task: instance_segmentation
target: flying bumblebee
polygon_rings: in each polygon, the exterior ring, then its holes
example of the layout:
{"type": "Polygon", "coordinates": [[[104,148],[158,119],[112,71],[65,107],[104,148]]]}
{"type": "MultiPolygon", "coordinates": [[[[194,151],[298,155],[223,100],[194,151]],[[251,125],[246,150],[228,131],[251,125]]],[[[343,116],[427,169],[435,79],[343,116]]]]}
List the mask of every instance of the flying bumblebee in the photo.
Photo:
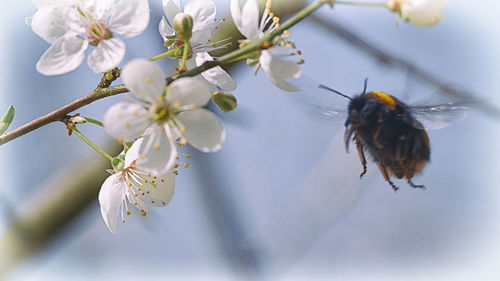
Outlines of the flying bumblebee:
{"type": "MultiPolygon", "coordinates": [[[[383,92],[374,91],[366,92],[367,80],[365,80],[364,89],[361,95],[351,97],[324,85],[319,85],[319,88],[325,89],[350,100],[347,112],[345,139],[346,152],[349,148],[349,144],[352,140],[356,146],[363,169],[360,178],[367,172],[367,166],[365,154],[366,151],[377,164],[384,178],[396,192],[399,188],[391,180],[391,175],[399,179],[406,178],[409,185],[414,188],[424,188],[424,185],[415,184],[411,179],[417,174],[421,172],[423,168],[430,160],[430,145],[429,138],[423,124],[424,122],[428,128],[436,129],[446,127],[452,121],[461,119],[465,117],[467,107],[452,103],[447,103],[429,106],[409,106],[391,95],[383,92]]],[[[323,107],[323,114],[329,116],[339,116],[339,112],[327,107],[323,107]]]]}

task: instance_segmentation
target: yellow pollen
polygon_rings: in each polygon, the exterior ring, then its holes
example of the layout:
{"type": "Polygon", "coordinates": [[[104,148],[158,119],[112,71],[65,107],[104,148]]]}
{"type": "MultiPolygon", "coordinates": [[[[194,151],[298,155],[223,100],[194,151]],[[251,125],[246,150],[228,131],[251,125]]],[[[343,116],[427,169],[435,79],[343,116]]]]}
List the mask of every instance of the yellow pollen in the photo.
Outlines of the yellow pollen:
{"type": "Polygon", "coordinates": [[[144,183],[141,183],[141,187],[144,187],[144,183]]]}
{"type": "Polygon", "coordinates": [[[302,51],[301,50],[297,50],[297,54],[300,55],[302,55],[302,51]]]}
{"type": "Polygon", "coordinates": [[[177,161],[179,158],[180,160],[179,156],[176,156],[177,161]]]}
{"type": "Polygon", "coordinates": [[[142,216],[146,216],[147,214],[147,212],[143,210],[142,210],[141,214],[142,216]]]}
{"type": "Polygon", "coordinates": [[[197,107],[195,103],[191,103],[190,105],[190,109],[192,110],[196,108],[197,107]]]}
{"type": "Polygon", "coordinates": [[[188,162],[187,164],[186,162],[184,165],[185,168],[188,168],[189,166],[188,162]]]}
{"type": "Polygon", "coordinates": [[[223,21],[226,21],[226,18],[224,17],[223,16],[221,20],[223,21]]]}
{"type": "Polygon", "coordinates": [[[174,169],[173,174],[178,175],[178,171],[176,169],[175,171],[174,169]]]}
{"type": "Polygon", "coordinates": [[[173,104],[173,105],[175,108],[179,108],[181,105],[182,104],[178,101],[175,101],[173,104]]]}
{"type": "Polygon", "coordinates": [[[125,223],[125,220],[123,218],[121,222],[124,223],[125,223]]]}
{"type": "Polygon", "coordinates": [[[126,212],[127,215],[130,215],[131,213],[128,209],[126,212]]]}
{"type": "Polygon", "coordinates": [[[155,143],[153,147],[154,147],[154,149],[158,150],[160,148],[160,144],[156,143],[155,143]]]}
{"type": "Polygon", "coordinates": [[[145,194],[143,191],[142,195],[144,196],[145,194]]]}
{"type": "Polygon", "coordinates": [[[291,36],[288,30],[286,30],[282,33],[284,34],[288,37],[290,37],[291,36]]]}
{"type": "Polygon", "coordinates": [[[120,145],[122,145],[124,143],[124,139],[122,138],[120,138],[117,140],[120,145]]]}
{"type": "Polygon", "coordinates": [[[132,185],[132,183],[130,182],[128,182],[128,186],[131,187],[132,185]]]}
{"type": "Polygon", "coordinates": [[[274,16],[273,19],[274,22],[278,24],[280,22],[280,18],[276,16],[274,16]]]}
{"type": "Polygon", "coordinates": [[[298,62],[296,63],[299,65],[301,65],[305,63],[306,62],[302,59],[298,62]]]}
{"type": "Polygon", "coordinates": [[[183,126],[179,128],[180,133],[183,134],[186,132],[186,128],[187,127],[183,126]]]}
{"type": "Polygon", "coordinates": [[[150,83],[152,82],[152,78],[150,77],[146,77],[145,80],[145,82],[149,84],[150,83]]]}
{"type": "Polygon", "coordinates": [[[274,18],[275,14],[274,16],[274,13],[269,10],[268,9],[268,13],[271,18],[274,18]]]}
{"type": "Polygon", "coordinates": [[[140,160],[144,160],[146,157],[143,155],[139,155],[139,158],[140,160]]]}
{"type": "Polygon", "coordinates": [[[187,139],[183,138],[179,141],[180,146],[181,145],[183,145],[187,144],[187,139]]]}
{"type": "Polygon", "coordinates": [[[150,202],[153,204],[156,202],[153,200],[150,202]]]}
{"type": "Polygon", "coordinates": [[[185,158],[191,158],[191,156],[190,155],[186,155],[185,158]]]}
{"type": "Polygon", "coordinates": [[[166,205],[166,203],[164,202],[161,203],[164,205],[166,205]]]}
{"type": "Polygon", "coordinates": [[[178,168],[180,166],[178,164],[174,164],[173,167],[174,168],[178,168]]]}

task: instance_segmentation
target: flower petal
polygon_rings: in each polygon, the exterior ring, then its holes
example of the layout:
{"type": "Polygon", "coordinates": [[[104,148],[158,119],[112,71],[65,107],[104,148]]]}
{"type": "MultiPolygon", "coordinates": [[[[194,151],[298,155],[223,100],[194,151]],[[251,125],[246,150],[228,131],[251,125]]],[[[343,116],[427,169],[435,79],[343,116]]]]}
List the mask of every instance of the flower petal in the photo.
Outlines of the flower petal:
{"type": "MultiPolygon", "coordinates": [[[[215,66],[217,67],[212,68],[201,73],[202,76],[209,82],[226,91],[231,91],[236,89],[236,83],[228,73],[219,66],[215,66]]],[[[210,61],[214,59],[206,52],[196,53],[196,61],[197,67],[201,65],[206,61],[210,61]]]]}
{"type": "Polygon", "coordinates": [[[140,144],[140,155],[137,161],[137,165],[155,175],[161,175],[166,173],[172,166],[176,159],[177,153],[173,137],[171,136],[170,129],[166,123],[163,128],[155,124],[146,130],[144,139],[140,144]]]}
{"type": "Polygon", "coordinates": [[[88,46],[88,42],[76,37],[74,34],[66,34],[65,36],[61,37],[54,41],[49,49],[46,50],[37,63],[36,68],[39,73],[46,75],[57,75],[66,73],[75,69],[82,63],[85,57],[85,51],[88,46]]]}
{"type": "Polygon", "coordinates": [[[170,24],[171,22],[171,25],[176,14],[181,12],[180,5],[180,0],[162,0],[164,12],[170,24]]]}
{"type": "Polygon", "coordinates": [[[108,18],[112,9],[115,4],[115,0],[77,0],[77,5],[79,9],[89,14],[92,18],[92,19],[96,21],[107,22],[107,18],[108,18]]]}
{"type": "Polygon", "coordinates": [[[182,105],[188,105],[193,104],[197,107],[202,107],[206,105],[211,99],[211,94],[210,90],[207,85],[203,82],[194,78],[189,77],[185,77],[174,81],[173,83],[169,85],[166,97],[166,99],[169,103],[173,103],[178,102],[182,105]]]}
{"type": "Polygon", "coordinates": [[[165,75],[159,66],[154,63],[144,59],[134,59],[126,65],[121,73],[121,76],[126,87],[138,98],[152,102],[156,101],[162,95],[166,85],[165,75]]]}
{"type": "Polygon", "coordinates": [[[32,3],[37,9],[41,9],[42,7],[58,5],[67,5],[67,6],[71,5],[76,4],[77,0],[31,0],[32,3]]]}
{"type": "Polygon", "coordinates": [[[87,61],[90,68],[96,73],[103,73],[108,71],[119,65],[125,54],[125,44],[121,39],[115,38],[105,40],[101,41],[95,49],[91,53],[88,57],[87,61]]]}
{"type": "Polygon", "coordinates": [[[214,26],[216,13],[216,6],[213,0],[192,0],[185,4],[184,12],[188,14],[192,17],[193,21],[193,25],[191,41],[194,42],[207,42],[211,37],[214,26]]]}
{"type": "Polygon", "coordinates": [[[167,36],[171,36],[175,34],[175,32],[173,28],[168,24],[164,16],[162,19],[159,24],[159,31],[164,41],[167,41],[167,36]]]}
{"type": "Polygon", "coordinates": [[[125,160],[124,167],[130,167],[132,163],[138,159],[140,155],[140,152],[139,154],[141,144],[144,139],[143,138],[139,138],[134,142],[125,155],[125,160]]]}
{"type": "Polygon", "coordinates": [[[104,128],[109,135],[118,140],[126,142],[132,141],[144,133],[145,129],[150,126],[150,124],[146,117],[147,111],[144,107],[137,103],[120,102],[110,107],[106,112],[103,119],[104,128]]]}
{"type": "Polygon", "coordinates": [[[116,233],[116,222],[119,210],[122,203],[125,198],[125,187],[124,183],[120,180],[121,173],[117,173],[108,177],[104,182],[100,190],[98,197],[99,202],[102,216],[107,226],[112,233],[116,233]]]}
{"type": "Polygon", "coordinates": [[[32,16],[30,25],[35,33],[49,43],[53,43],[57,39],[63,36],[66,32],[66,22],[63,16],[68,7],[63,6],[59,7],[51,6],[41,8],[32,16]]]}
{"type": "Polygon", "coordinates": [[[186,130],[183,135],[187,140],[190,145],[204,152],[213,152],[219,150],[225,139],[225,133],[221,123],[217,116],[213,113],[205,109],[196,109],[182,112],[177,115],[177,119],[185,126],[186,130]]]}
{"type": "Polygon", "coordinates": [[[417,26],[426,27],[434,25],[440,22],[444,17],[441,13],[444,8],[446,4],[446,0],[414,0],[410,1],[403,1],[401,9],[401,12],[404,19],[417,26]]]}
{"type": "Polygon", "coordinates": [[[135,37],[142,33],[146,28],[149,23],[150,17],[150,13],[148,0],[122,0],[115,5],[112,9],[108,27],[113,32],[121,35],[127,38],[135,37]]]}
{"type": "Polygon", "coordinates": [[[299,78],[301,74],[300,69],[297,64],[291,61],[286,60],[282,59],[279,55],[272,55],[268,50],[263,50],[259,59],[262,68],[268,77],[275,85],[281,89],[286,91],[293,92],[300,91],[300,89],[293,85],[285,81],[284,79],[295,78],[299,78]]]}
{"type": "Polygon", "coordinates": [[[233,20],[236,26],[242,35],[251,40],[257,40],[259,37],[259,9],[257,1],[253,0],[247,0],[243,6],[241,11],[238,0],[231,0],[231,5],[230,9],[233,20]]]}
{"type": "Polygon", "coordinates": [[[142,188],[145,192],[141,196],[143,200],[151,204],[156,207],[163,207],[167,205],[171,200],[174,194],[175,184],[175,174],[170,170],[165,174],[160,176],[150,177],[148,178],[148,182],[144,184],[142,188]]]}
{"type": "Polygon", "coordinates": [[[147,206],[142,199],[142,196],[140,196],[137,194],[137,196],[135,196],[136,194],[134,194],[130,192],[129,191],[126,195],[130,203],[136,207],[142,212],[146,212],[148,211],[148,207],[147,206]]]}

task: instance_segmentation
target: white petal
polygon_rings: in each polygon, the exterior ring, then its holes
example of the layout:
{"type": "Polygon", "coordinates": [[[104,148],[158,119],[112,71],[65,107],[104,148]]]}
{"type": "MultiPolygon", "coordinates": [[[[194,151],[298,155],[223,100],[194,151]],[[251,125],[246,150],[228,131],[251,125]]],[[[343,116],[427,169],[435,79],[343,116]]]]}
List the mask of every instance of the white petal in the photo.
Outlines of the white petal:
{"type": "Polygon", "coordinates": [[[444,8],[446,4],[446,0],[413,0],[409,1],[403,1],[401,9],[402,16],[408,21],[412,24],[419,26],[425,27],[434,25],[438,23],[443,19],[443,15],[441,13],[444,8]]]}
{"type": "Polygon", "coordinates": [[[209,102],[211,98],[211,94],[210,90],[205,83],[194,78],[189,77],[185,77],[174,81],[173,83],[169,85],[168,90],[166,97],[166,100],[171,103],[178,102],[182,105],[187,105],[194,104],[198,107],[203,107],[209,102]]]}
{"type": "Polygon", "coordinates": [[[204,152],[213,152],[219,150],[225,139],[225,134],[220,121],[214,113],[205,109],[196,109],[182,112],[177,115],[177,119],[185,126],[186,130],[183,135],[187,140],[190,145],[204,152]]]}
{"type": "Polygon", "coordinates": [[[121,102],[110,107],[106,112],[103,119],[104,128],[109,135],[118,140],[128,142],[134,140],[141,135],[150,124],[146,117],[147,113],[147,110],[139,104],[135,103],[121,102]]]}
{"type": "MultiPolygon", "coordinates": [[[[206,80],[220,88],[227,91],[231,91],[236,89],[236,83],[231,77],[228,73],[219,66],[217,66],[201,73],[201,74],[206,80]]],[[[206,61],[210,61],[214,59],[206,52],[196,53],[196,61],[197,67],[201,65],[206,61]]]]}
{"type": "Polygon", "coordinates": [[[114,6],[111,12],[111,16],[109,22],[109,28],[113,33],[117,33],[127,38],[135,37],[142,33],[146,28],[149,23],[150,17],[150,13],[148,0],[122,0],[114,6]]]}
{"type": "Polygon", "coordinates": [[[251,40],[257,40],[259,36],[259,10],[258,3],[254,0],[247,0],[243,6],[243,10],[240,10],[238,0],[231,0],[231,14],[234,22],[236,26],[242,35],[251,40]]]}
{"type": "Polygon", "coordinates": [[[130,203],[136,207],[142,212],[142,211],[146,212],[148,211],[148,207],[147,206],[142,200],[141,196],[135,196],[133,193],[129,192],[126,195],[130,203]]]}
{"type": "Polygon", "coordinates": [[[117,66],[122,60],[125,54],[125,44],[121,39],[115,38],[105,40],[101,41],[88,57],[87,61],[90,68],[96,73],[103,73],[108,71],[112,69],[117,66]]]}
{"type": "Polygon", "coordinates": [[[175,182],[175,176],[170,169],[166,174],[160,176],[148,178],[148,183],[145,183],[142,189],[145,191],[143,196],[141,192],[142,199],[156,207],[163,207],[167,205],[171,200],[174,194],[175,182]]]}
{"type": "Polygon", "coordinates": [[[62,5],[71,5],[76,4],[77,1],[75,0],[31,0],[32,4],[38,9],[40,9],[47,6],[62,5]]]}
{"type": "Polygon", "coordinates": [[[111,10],[115,4],[115,0],[77,0],[77,6],[83,11],[90,14],[93,19],[97,21],[107,22],[107,18],[109,17],[111,10]]]}
{"type": "Polygon", "coordinates": [[[117,173],[108,177],[104,182],[100,190],[98,197],[99,202],[102,216],[106,224],[111,232],[114,233],[116,232],[116,222],[119,210],[122,203],[125,197],[125,193],[124,191],[125,185],[120,179],[121,173],[117,173]]]}
{"type": "Polygon", "coordinates": [[[173,138],[167,125],[165,125],[166,129],[155,124],[146,131],[144,139],[140,144],[140,155],[137,161],[137,165],[146,170],[151,172],[152,174],[159,175],[165,174],[172,166],[175,160],[176,160],[177,152],[173,138]]]}
{"type": "Polygon", "coordinates": [[[127,64],[123,69],[121,73],[122,80],[127,88],[137,97],[141,99],[153,102],[160,98],[165,88],[166,84],[165,75],[159,66],[152,62],[144,59],[134,59],[127,64]]]}
{"type": "Polygon", "coordinates": [[[135,161],[139,158],[140,154],[140,148],[141,144],[144,139],[143,138],[139,138],[134,142],[125,155],[125,160],[124,167],[128,167],[135,161]]]}
{"type": "Polygon", "coordinates": [[[162,19],[159,24],[159,31],[164,41],[167,41],[167,36],[171,36],[175,34],[175,32],[173,28],[168,24],[164,16],[162,19]]]}
{"type": "Polygon", "coordinates": [[[35,33],[46,41],[52,43],[66,33],[66,22],[64,18],[64,13],[69,8],[65,7],[57,7],[49,6],[47,7],[43,7],[36,12],[31,19],[30,25],[35,33]]]}
{"type": "Polygon", "coordinates": [[[216,13],[216,6],[213,0],[192,0],[185,4],[184,12],[190,15],[193,19],[192,42],[207,42],[211,37],[214,26],[216,13]]]}
{"type": "Polygon", "coordinates": [[[171,23],[172,23],[174,18],[177,13],[181,12],[180,5],[180,0],[162,0],[164,12],[170,24],[171,23]]]}
{"type": "Polygon", "coordinates": [[[261,54],[259,61],[263,70],[271,81],[277,86],[281,89],[286,91],[293,92],[301,90],[283,79],[299,78],[301,73],[300,69],[297,64],[291,61],[286,60],[282,59],[279,55],[272,55],[269,51],[265,50],[261,54]]]}
{"type": "Polygon", "coordinates": [[[88,46],[88,42],[81,39],[71,34],[66,34],[65,36],[61,37],[52,43],[52,44],[41,57],[37,63],[36,68],[39,73],[46,75],[57,75],[66,73],[75,69],[82,63],[85,57],[85,51],[88,46]]]}

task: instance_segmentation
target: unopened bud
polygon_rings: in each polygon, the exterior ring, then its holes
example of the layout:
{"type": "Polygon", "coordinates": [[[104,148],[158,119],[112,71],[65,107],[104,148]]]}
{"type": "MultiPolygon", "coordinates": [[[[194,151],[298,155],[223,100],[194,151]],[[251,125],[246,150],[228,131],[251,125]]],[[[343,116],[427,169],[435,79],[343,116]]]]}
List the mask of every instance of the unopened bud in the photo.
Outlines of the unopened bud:
{"type": "Polygon", "coordinates": [[[79,124],[86,123],[87,121],[84,117],[80,116],[75,116],[70,118],[69,122],[73,124],[79,124]]]}
{"type": "Polygon", "coordinates": [[[13,106],[11,105],[10,105],[0,121],[0,135],[4,133],[8,128],[13,120],[15,114],[15,110],[13,106]]]}
{"type": "Polygon", "coordinates": [[[182,41],[186,42],[190,40],[192,35],[193,21],[192,17],[189,15],[185,13],[177,13],[173,21],[173,26],[178,36],[182,41]]]}
{"type": "Polygon", "coordinates": [[[223,111],[225,112],[229,112],[233,110],[237,107],[237,101],[235,97],[232,94],[223,92],[214,92],[212,95],[212,99],[215,104],[223,111]]]}

